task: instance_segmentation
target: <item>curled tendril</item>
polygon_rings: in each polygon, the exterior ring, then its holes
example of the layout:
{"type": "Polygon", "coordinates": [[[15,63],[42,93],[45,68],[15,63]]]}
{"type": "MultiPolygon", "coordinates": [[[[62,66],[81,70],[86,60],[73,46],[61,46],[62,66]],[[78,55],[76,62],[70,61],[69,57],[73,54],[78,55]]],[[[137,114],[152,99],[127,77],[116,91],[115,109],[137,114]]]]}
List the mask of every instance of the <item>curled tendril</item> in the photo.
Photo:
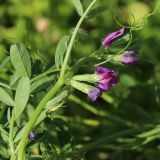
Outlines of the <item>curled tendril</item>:
{"type": "Polygon", "coordinates": [[[116,16],[114,16],[114,19],[117,24],[122,27],[130,29],[134,27],[124,25],[119,22],[116,18],[116,16]]]}
{"type": "MultiPolygon", "coordinates": [[[[147,25],[148,18],[153,15],[157,12],[160,5],[160,0],[157,0],[157,4],[154,10],[149,14],[141,18],[141,20],[138,24],[134,25],[132,25],[132,23],[131,24],[131,26],[126,26],[120,23],[116,18],[116,16],[114,16],[114,19],[117,24],[122,27],[127,28],[134,30],[138,31],[136,30],[142,30],[144,27],[146,23],[147,25]]],[[[131,19],[132,17],[133,19],[135,24],[135,18],[133,14],[129,14],[128,16],[130,21],[131,22],[132,22],[131,19]]]]}
{"type": "Polygon", "coordinates": [[[130,29],[130,38],[126,46],[115,55],[112,56],[108,59],[100,63],[94,65],[96,66],[101,65],[111,60],[117,56],[118,56],[127,49],[130,45],[132,41],[133,35],[133,31],[135,31],[142,30],[144,27],[146,23],[147,25],[148,18],[153,15],[157,12],[160,5],[160,0],[157,0],[157,4],[154,10],[152,10],[154,11],[144,17],[142,17],[140,22],[138,24],[134,25],[133,25],[135,22],[135,18],[133,14],[129,14],[128,16],[131,23],[131,26],[127,26],[120,23],[116,18],[116,16],[114,16],[114,19],[116,23],[120,26],[125,28],[130,29]],[[132,18],[134,23],[132,23],[131,18],[132,18]]]}

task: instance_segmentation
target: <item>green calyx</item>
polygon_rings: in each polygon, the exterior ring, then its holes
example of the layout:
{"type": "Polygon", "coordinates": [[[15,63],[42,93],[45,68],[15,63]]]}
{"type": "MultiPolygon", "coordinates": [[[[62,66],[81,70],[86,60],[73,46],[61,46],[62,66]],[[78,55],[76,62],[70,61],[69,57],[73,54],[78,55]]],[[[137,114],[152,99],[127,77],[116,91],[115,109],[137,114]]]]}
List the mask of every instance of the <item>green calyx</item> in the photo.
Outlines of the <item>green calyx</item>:
{"type": "Polygon", "coordinates": [[[72,80],[81,81],[91,83],[99,82],[100,81],[100,77],[99,79],[98,75],[94,74],[85,74],[83,75],[77,75],[73,77],[72,76],[72,80]]]}
{"type": "Polygon", "coordinates": [[[70,83],[71,86],[80,91],[84,93],[89,94],[87,93],[91,90],[95,90],[96,88],[92,86],[85,83],[79,82],[75,80],[71,80],[70,83]]]}

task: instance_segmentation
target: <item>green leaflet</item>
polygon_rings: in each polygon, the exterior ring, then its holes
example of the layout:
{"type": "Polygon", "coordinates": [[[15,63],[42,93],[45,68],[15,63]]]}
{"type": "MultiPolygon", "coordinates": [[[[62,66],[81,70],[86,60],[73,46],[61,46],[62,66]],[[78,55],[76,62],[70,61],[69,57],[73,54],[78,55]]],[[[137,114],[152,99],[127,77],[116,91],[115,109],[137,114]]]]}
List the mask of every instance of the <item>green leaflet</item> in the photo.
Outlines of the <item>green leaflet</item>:
{"type": "Polygon", "coordinates": [[[89,13],[87,18],[94,18],[99,15],[106,11],[107,10],[107,6],[103,5],[101,5],[99,6],[94,9],[89,13]]]}
{"type": "Polygon", "coordinates": [[[30,77],[31,75],[31,63],[29,54],[27,50],[24,46],[25,45],[19,44],[14,44],[16,45],[12,45],[10,49],[11,62],[15,69],[20,75],[22,77],[26,76],[30,77]]]}
{"type": "Polygon", "coordinates": [[[72,2],[74,5],[79,15],[82,16],[83,14],[83,9],[82,4],[80,0],[72,0],[72,2]]]}
{"type": "Polygon", "coordinates": [[[54,77],[52,76],[48,77],[43,77],[37,80],[31,84],[31,86],[30,93],[34,93],[44,89],[49,86],[49,85],[53,83],[54,77]]]}
{"type": "Polygon", "coordinates": [[[65,52],[67,48],[69,39],[69,36],[63,36],[60,40],[57,46],[55,54],[55,64],[58,69],[61,65],[62,65],[64,57],[65,52]]]}
{"type": "Polygon", "coordinates": [[[13,100],[9,95],[4,89],[0,87],[0,101],[1,101],[9,106],[14,106],[15,104],[13,100]]]}
{"type": "Polygon", "coordinates": [[[15,119],[17,119],[23,111],[24,110],[26,105],[29,98],[30,90],[30,79],[27,77],[22,77],[20,80],[16,90],[15,101],[15,119]]]}
{"type": "Polygon", "coordinates": [[[8,57],[5,57],[3,61],[1,62],[0,67],[0,71],[6,70],[5,69],[5,68],[10,61],[10,56],[6,56],[8,57]]]}
{"type": "Polygon", "coordinates": [[[7,149],[2,145],[0,143],[0,155],[1,155],[6,158],[8,159],[9,157],[9,153],[7,149]]]}
{"type": "Polygon", "coordinates": [[[1,124],[0,126],[0,132],[1,132],[7,136],[8,136],[8,134],[3,128],[1,124]]]}

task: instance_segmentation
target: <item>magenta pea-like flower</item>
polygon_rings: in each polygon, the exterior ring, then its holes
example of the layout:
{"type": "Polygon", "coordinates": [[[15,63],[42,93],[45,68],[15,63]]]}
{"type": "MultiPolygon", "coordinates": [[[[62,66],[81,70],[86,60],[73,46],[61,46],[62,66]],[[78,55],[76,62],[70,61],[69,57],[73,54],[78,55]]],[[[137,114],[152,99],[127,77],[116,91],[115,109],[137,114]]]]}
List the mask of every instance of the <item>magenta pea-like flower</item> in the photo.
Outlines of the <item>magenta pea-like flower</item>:
{"type": "Polygon", "coordinates": [[[106,68],[99,66],[97,66],[96,69],[95,73],[93,74],[75,75],[77,76],[72,77],[72,80],[70,82],[73,87],[85,93],[87,93],[89,98],[94,102],[101,94],[101,93],[109,90],[118,82],[119,78],[117,74],[116,74],[114,70],[106,68]],[[94,87],[92,86],[82,82],[92,83],[96,86],[94,87]]]}
{"type": "MultiPolygon", "coordinates": [[[[97,98],[101,95],[101,91],[97,88],[92,86],[85,83],[80,82],[76,80],[71,80],[70,82],[71,86],[78,90],[80,90],[82,92],[87,94],[88,96],[93,102],[97,100],[97,98]]],[[[80,79],[82,79],[80,74],[78,77],[80,76],[80,79]]],[[[84,78],[84,75],[81,76],[84,78]]]]}
{"type": "Polygon", "coordinates": [[[97,100],[97,98],[101,95],[101,91],[99,89],[95,89],[93,90],[89,90],[88,95],[88,96],[93,102],[97,100]]]}
{"type": "Polygon", "coordinates": [[[121,28],[120,30],[113,32],[108,35],[107,36],[107,37],[102,40],[102,44],[107,48],[109,48],[112,42],[118,38],[119,37],[123,35],[124,33],[124,28],[121,28]]]}
{"type": "Polygon", "coordinates": [[[136,57],[133,55],[137,53],[136,51],[126,51],[121,55],[120,55],[119,59],[121,63],[130,64],[130,63],[134,63],[140,60],[136,57]]]}
{"type": "Polygon", "coordinates": [[[36,139],[35,138],[35,133],[32,131],[30,131],[28,137],[30,140],[36,139]]]}
{"type": "Polygon", "coordinates": [[[115,71],[110,69],[99,66],[97,66],[96,69],[96,75],[99,77],[99,81],[95,83],[95,86],[103,92],[110,90],[119,80],[119,78],[117,74],[116,75],[115,71]]]}

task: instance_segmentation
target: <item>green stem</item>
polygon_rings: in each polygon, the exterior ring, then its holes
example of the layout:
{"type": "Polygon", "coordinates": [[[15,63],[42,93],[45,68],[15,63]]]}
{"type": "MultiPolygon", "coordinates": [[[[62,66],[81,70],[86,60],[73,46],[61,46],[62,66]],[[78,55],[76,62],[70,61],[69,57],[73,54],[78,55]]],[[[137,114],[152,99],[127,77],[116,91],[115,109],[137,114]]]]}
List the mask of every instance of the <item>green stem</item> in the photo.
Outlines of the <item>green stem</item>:
{"type": "Polygon", "coordinates": [[[11,116],[9,128],[10,128],[9,133],[9,143],[11,154],[12,156],[14,153],[14,149],[13,138],[13,134],[14,120],[14,108],[12,111],[12,116],[11,116]]]}
{"type": "Polygon", "coordinates": [[[60,78],[61,78],[63,79],[67,66],[71,51],[73,44],[77,34],[78,30],[80,27],[80,26],[82,23],[84,19],[87,15],[92,7],[96,2],[98,0],[93,0],[92,2],[85,11],[84,13],[77,24],[77,26],[76,26],[74,31],[73,33],[67,49],[65,58],[64,59],[64,60],[60,74],[60,78]]]}
{"type": "Polygon", "coordinates": [[[24,155],[24,151],[28,137],[28,135],[30,131],[33,127],[37,120],[40,115],[41,112],[45,106],[48,101],[57,93],[64,83],[65,82],[59,79],[57,83],[55,85],[45,96],[41,101],[37,107],[35,111],[32,116],[32,117],[27,124],[25,129],[24,132],[23,136],[18,146],[18,160],[25,160],[23,159],[24,155]]]}
{"type": "Polygon", "coordinates": [[[12,155],[10,159],[11,160],[16,160],[16,155],[12,155]]]}
{"type": "Polygon", "coordinates": [[[114,100],[112,97],[105,93],[104,92],[101,96],[102,99],[111,104],[113,104],[114,100]]]}
{"type": "Polygon", "coordinates": [[[18,160],[24,160],[24,151],[26,144],[28,136],[29,133],[32,128],[36,122],[41,112],[45,106],[48,101],[57,93],[64,83],[64,76],[68,62],[70,55],[73,44],[79,28],[84,19],[90,10],[97,0],[93,0],[91,4],[88,7],[80,19],[73,33],[69,44],[67,49],[63,64],[61,69],[60,76],[59,80],[58,81],[55,85],[46,95],[41,101],[37,107],[34,113],[33,114],[32,118],[30,120],[27,124],[25,129],[24,134],[18,146],[18,160]]]}
{"type": "Polygon", "coordinates": [[[69,96],[69,100],[70,100],[80,105],[86,109],[87,110],[96,115],[100,112],[94,107],[83,101],[83,100],[72,94],[69,96]]]}

